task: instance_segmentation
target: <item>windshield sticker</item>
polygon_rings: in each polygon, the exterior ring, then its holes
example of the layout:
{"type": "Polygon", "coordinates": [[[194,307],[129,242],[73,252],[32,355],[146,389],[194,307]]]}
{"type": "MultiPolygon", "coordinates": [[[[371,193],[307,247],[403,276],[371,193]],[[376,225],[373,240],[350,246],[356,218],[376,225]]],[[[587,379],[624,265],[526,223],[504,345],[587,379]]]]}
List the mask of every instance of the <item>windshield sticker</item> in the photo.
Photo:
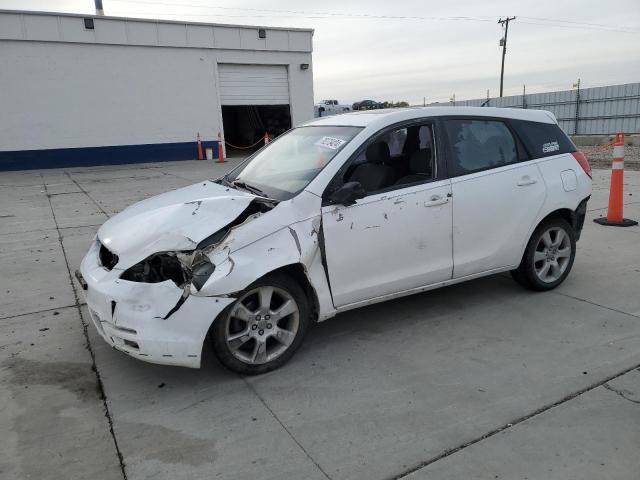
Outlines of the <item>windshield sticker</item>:
{"type": "Polygon", "coordinates": [[[544,143],[542,149],[543,153],[547,153],[560,150],[559,149],[559,144],[556,140],[552,142],[544,143]]]}
{"type": "Polygon", "coordinates": [[[325,136],[315,143],[315,145],[333,150],[336,150],[346,143],[346,141],[338,138],[331,137],[325,136]]]}

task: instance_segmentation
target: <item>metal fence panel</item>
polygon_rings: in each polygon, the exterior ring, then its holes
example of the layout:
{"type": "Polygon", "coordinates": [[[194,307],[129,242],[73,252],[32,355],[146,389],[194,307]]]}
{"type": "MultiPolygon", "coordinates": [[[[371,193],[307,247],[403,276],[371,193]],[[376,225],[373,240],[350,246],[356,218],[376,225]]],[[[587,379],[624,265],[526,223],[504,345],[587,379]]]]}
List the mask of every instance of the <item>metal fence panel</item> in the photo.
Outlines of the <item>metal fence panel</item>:
{"type": "Polygon", "coordinates": [[[438,106],[489,106],[494,107],[538,109],[551,111],[556,117],[561,128],[570,135],[611,134],[622,131],[628,134],[640,134],[640,83],[628,84],[550,92],[510,96],[500,98],[476,99],[444,103],[430,104],[438,106]]]}

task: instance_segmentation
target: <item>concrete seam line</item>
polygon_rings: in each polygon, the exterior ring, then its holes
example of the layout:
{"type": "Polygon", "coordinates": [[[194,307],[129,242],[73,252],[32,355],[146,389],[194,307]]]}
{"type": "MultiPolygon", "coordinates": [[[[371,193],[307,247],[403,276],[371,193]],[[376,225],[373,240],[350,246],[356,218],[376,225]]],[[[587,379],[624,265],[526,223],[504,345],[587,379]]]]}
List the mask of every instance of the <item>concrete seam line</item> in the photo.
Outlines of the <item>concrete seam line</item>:
{"type": "MultiPolygon", "coordinates": [[[[559,292],[555,290],[551,290],[543,293],[558,295],[595,306],[617,313],[635,318],[640,318],[640,316],[611,307],[603,305],[584,299],[567,294],[559,292]]],[[[497,274],[495,278],[499,278],[507,280],[511,282],[511,280],[507,274],[507,272],[502,272],[504,273],[497,274]]]]}
{"type": "Polygon", "coordinates": [[[172,176],[178,178],[182,180],[189,181],[194,181],[192,180],[173,173],[167,172],[161,172],[166,176],[172,176]]]}
{"type": "MultiPolygon", "coordinates": [[[[26,231],[14,232],[0,233],[0,237],[2,236],[19,234],[23,234],[39,232],[44,232],[56,230],[56,228],[43,228],[45,229],[24,230],[26,231]]],[[[72,229],[77,228],[98,227],[103,224],[90,224],[88,225],[78,225],[63,227],[59,227],[58,230],[72,229]]],[[[39,186],[42,187],[42,185],[39,186]]]]}
{"type": "Polygon", "coordinates": [[[621,314],[635,318],[640,318],[640,316],[610,307],[603,305],[584,299],[570,295],[553,291],[547,293],[550,293],[569,298],[595,306],[617,313],[621,314]]]}
{"type": "Polygon", "coordinates": [[[318,469],[328,480],[332,480],[331,478],[324,470],[319,464],[309,453],[299,441],[295,437],[268,405],[261,395],[257,391],[249,381],[245,377],[239,376],[249,388],[253,392],[263,405],[269,412],[272,416],[281,426],[290,437],[298,446],[304,453],[307,457],[318,469]]]}
{"type": "MultiPolygon", "coordinates": [[[[47,195],[54,222],[55,223],[59,241],[65,262],[70,284],[72,289],[75,300],[75,305],[81,322],[84,338],[85,336],[86,348],[90,355],[92,363],[91,369],[94,371],[98,388],[103,405],[104,412],[109,426],[109,430],[113,441],[120,469],[124,480],[127,480],[127,474],[125,468],[124,459],[116,439],[112,417],[108,407],[106,395],[101,377],[96,364],[95,355],[88,334],[88,325],[82,314],[81,306],[66,252],[63,243],[63,237],[59,229],[54,209],[49,196],[47,195]]],[[[47,187],[43,177],[43,184],[46,195],[47,187]]]]}
{"type": "Polygon", "coordinates": [[[28,312],[2,317],[0,317],[0,320],[6,320],[35,314],[48,312],[58,310],[62,310],[70,308],[75,308],[77,304],[73,303],[75,304],[60,306],[61,307],[56,307],[40,310],[28,312]]]}
{"type": "MultiPolygon", "coordinates": [[[[81,192],[85,194],[98,208],[107,218],[110,218],[110,216],[95,199],[93,199],[83,187],[71,176],[67,170],[64,170],[65,175],[81,190],[81,192]]],[[[45,192],[46,190],[46,183],[45,185],[45,192]]]]}
{"type": "MultiPolygon", "coordinates": [[[[588,209],[587,212],[592,212],[606,210],[609,208],[607,207],[601,207],[603,208],[598,208],[588,209]]],[[[639,204],[640,202],[640,201],[633,201],[631,202],[623,203],[623,206],[634,205],[639,204]]]]}
{"type": "Polygon", "coordinates": [[[590,391],[602,386],[613,380],[622,376],[636,369],[640,369],[640,364],[637,364],[602,380],[570,394],[555,402],[542,407],[524,416],[520,417],[468,442],[462,444],[456,447],[446,450],[440,454],[409,469],[391,478],[393,480],[399,480],[428,466],[434,463],[493,436],[550,410],[590,391]]]}

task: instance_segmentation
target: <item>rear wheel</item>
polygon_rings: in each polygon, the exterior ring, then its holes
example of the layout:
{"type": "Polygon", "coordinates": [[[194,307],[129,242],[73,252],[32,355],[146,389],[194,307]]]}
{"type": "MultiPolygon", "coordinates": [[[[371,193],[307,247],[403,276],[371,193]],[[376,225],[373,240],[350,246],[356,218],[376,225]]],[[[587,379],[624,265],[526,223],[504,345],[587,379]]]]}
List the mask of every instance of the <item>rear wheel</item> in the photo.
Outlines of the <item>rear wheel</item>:
{"type": "Polygon", "coordinates": [[[301,287],[289,277],[284,275],[270,275],[256,282],[243,291],[235,302],[228,307],[214,323],[211,334],[215,354],[222,364],[231,370],[243,374],[257,374],[266,372],[277,368],[289,360],[301,343],[308,327],[310,318],[307,298],[301,287]]]}
{"type": "Polygon", "coordinates": [[[530,289],[541,291],[553,289],[562,283],[568,275],[574,262],[576,246],[575,233],[570,224],[562,218],[556,218],[545,221],[537,227],[530,239],[519,267],[510,273],[517,282],[530,289]]]}

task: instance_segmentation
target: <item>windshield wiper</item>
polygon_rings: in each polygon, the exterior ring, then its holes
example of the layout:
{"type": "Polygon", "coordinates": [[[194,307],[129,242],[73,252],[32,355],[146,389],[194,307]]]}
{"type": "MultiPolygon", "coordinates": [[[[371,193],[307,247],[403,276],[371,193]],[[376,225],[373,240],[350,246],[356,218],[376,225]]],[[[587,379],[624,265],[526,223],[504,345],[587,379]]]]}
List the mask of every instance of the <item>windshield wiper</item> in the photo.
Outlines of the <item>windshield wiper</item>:
{"type": "Polygon", "coordinates": [[[265,193],[261,190],[255,186],[249,185],[247,183],[240,180],[234,180],[231,184],[234,186],[242,188],[250,192],[261,196],[266,197],[265,193]]]}

